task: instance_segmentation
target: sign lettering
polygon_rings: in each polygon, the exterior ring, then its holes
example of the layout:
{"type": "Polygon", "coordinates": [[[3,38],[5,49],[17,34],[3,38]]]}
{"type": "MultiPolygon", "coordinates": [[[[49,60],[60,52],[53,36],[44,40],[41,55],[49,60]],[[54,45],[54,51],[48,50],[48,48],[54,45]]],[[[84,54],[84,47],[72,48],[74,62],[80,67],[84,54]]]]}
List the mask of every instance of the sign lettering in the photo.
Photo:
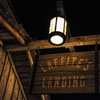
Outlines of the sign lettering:
{"type": "Polygon", "coordinates": [[[94,82],[95,84],[94,77],[94,52],[90,52],[92,51],[88,52],[84,52],[68,53],[57,54],[41,55],[39,58],[38,63],[39,61],[38,66],[35,81],[33,92],[34,93],[40,94],[45,93],[94,93],[95,89],[94,89],[95,87],[94,82]]]}

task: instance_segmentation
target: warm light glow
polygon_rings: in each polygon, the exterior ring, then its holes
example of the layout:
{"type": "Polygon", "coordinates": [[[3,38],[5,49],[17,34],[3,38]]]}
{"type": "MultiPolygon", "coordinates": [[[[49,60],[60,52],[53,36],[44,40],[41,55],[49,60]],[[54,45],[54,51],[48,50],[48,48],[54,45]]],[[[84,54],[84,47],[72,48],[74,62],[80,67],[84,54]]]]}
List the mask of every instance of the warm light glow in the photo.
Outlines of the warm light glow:
{"type": "Polygon", "coordinates": [[[52,35],[51,39],[50,39],[53,44],[59,44],[63,43],[63,38],[61,36],[57,35],[53,36],[52,35]]]}

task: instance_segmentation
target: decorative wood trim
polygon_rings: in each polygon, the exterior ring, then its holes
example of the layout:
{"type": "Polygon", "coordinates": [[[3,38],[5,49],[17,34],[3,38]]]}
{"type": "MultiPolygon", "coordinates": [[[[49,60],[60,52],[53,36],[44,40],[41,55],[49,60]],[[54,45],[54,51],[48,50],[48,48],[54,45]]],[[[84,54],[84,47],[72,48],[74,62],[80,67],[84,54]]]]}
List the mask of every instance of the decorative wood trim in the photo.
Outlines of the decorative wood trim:
{"type": "Polygon", "coordinates": [[[25,41],[22,37],[20,34],[19,36],[19,34],[13,27],[8,24],[2,16],[0,16],[0,23],[1,23],[14,35],[21,44],[25,45],[25,41]]]}
{"type": "Polygon", "coordinates": [[[64,47],[65,48],[69,48],[75,46],[82,46],[91,45],[95,45],[96,44],[96,40],[99,45],[100,43],[100,35],[88,35],[90,36],[85,36],[71,37],[69,42],[65,42],[63,45],[59,46],[55,46],[49,43],[48,40],[42,40],[34,41],[30,42],[27,46],[6,46],[6,50],[10,52],[13,51],[13,52],[18,51],[32,50],[37,49],[43,49],[56,48],[60,48],[64,47]]]}

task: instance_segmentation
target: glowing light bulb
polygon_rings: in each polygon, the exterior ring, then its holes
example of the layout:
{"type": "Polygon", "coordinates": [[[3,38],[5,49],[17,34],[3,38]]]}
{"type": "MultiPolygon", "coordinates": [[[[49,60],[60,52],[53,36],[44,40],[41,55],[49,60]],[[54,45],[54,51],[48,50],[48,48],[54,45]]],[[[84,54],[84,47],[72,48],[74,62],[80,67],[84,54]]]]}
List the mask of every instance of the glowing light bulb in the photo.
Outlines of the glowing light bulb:
{"type": "Polygon", "coordinates": [[[63,38],[61,36],[57,35],[51,37],[51,42],[54,44],[62,44],[63,42],[63,38]]]}

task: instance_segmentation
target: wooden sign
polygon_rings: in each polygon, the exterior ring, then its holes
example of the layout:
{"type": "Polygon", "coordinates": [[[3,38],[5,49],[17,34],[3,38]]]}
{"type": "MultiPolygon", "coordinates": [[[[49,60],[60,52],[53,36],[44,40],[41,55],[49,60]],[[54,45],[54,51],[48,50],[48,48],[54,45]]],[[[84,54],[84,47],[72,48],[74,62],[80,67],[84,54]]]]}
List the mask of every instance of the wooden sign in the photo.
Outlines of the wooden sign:
{"type": "Polygon", "coordinates": [[[95,74],[94,63],[95,53],[91,51],[87,52],[83,52],[67,53],[54,54],[42,55],[39,56],[39,57],[37,69],[35,80],[33,91],[33,94],[40,94],[47,93],[45,94],[62,93],[94,93],[95,91],[95,74]]]}

